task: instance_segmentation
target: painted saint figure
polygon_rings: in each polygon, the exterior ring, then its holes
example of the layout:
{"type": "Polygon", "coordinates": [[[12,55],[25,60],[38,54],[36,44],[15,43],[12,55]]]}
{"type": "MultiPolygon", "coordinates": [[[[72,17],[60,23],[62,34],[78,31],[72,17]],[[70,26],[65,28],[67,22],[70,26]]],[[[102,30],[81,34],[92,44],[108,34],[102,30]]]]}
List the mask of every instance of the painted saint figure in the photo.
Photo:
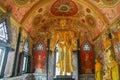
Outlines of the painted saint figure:
{"type": "Polygon", "coordinates": [[[100,60],[96,59],[95,70],[95,80],[103,80],[103,76],[102,65],[99,61],[100,60]]]}
{"type": "Polygon", "coordinates": [[[110,32],[108,36],[108,34],[104,36],[107,36],[105,38],[104,45],[104,49],[108,59],[108,64],[109,70],[110,74],[109,72],[111,79],[112,80],[120,80],[120,76],[119,73],[120,75],[119,70],[119,66],[117,62],[116,60],[115,62],[115,55],[112,41],[111,36],[110,32]]]}
{"type": "Polygon", "coordinates": [[[81,72],[79,73],[84,74],[93,74],[95,70],[93,69],[95,69],[94,64],[95,66],[94,57],[94,46],[85,38],[87,40],[83,40],[85,41],[81,44],[80,49],[81,47],[80,54],[80,63],[81,67],[80,65],[81,72]]]}
{"type": "Polygon", "coordinates": [[[115,61],[115,60],[112,55],[111,57],[110,55],[110,70],[111,80],[120,80],[120,78],[119,65],[117,61],[115,61]]]}
{"type": "Polygon", "coordinates": [[[36,64],[35,68],[36,66],[35,73],[42,73],[42,66],[41,62],[42,64],[42,59],[41,54],[38,54],[38,59],[36,60],[36,64]]]}

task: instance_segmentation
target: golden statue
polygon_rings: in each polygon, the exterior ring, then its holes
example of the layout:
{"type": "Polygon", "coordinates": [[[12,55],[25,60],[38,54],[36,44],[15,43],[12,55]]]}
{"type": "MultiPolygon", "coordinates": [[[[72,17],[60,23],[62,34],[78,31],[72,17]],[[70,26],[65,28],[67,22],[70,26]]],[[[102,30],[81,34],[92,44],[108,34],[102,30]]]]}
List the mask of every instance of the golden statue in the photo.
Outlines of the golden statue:
{"type": "Polygon", "coordinates": [[[64,75],[68,75],[66,74],[74,71],[74,68],[72,62],[72,50],[73,52],[72,47],[72,43],[70,35],[71,34],[67,32],[63,32],[65,33],[62,33],[61,37],[65,38],[63,40],[59,40],[58,43],[59,48],[58,49],[59,55],[59,59],[57,63],[56,67],[60,68],[60,74],[63,74],[64,72],[64,75]]]}
{"type": "MultiPolygon", "coordinates": [[[[57,68],[60,68],[60,74],[68,75],[66,74],[69,73],[70,73],[74,71],[74,68],[72,60],[72,55],[73,51],[72,53],[73,50],[72,45],[72,41],[73,33],[70,31],[64,31],[66,32],[61,32],[55,33],[58,35],[54,38],[56,38],[56,40],[52,40],[51,38],[51,42],[54,41],[56,42],[54,43],[58,43],[58,54],[59,58],[58,56],[58,61],[56,65],[57,68]]],[[[52,50],[54,50],[53,48],[52,50]]],[[[51,47],[52,49],[52,46],[51,47]]]]}
{"type": "Polygon", "coordinates": [[[103,80],[103,74],[102,67],[103,67],[101,63],[100,63],[98,59],[96,59],[95,70],[95,80],[103,80]]]}
{"type": "Polygon", "coordinates": [[[53,52],[56,46],[57,43],[58,45],[58,54],[59,58],[58,56],[58,61],[56,65],[57,68],[60,68],[60,74],[68,75],[66,74],[69,73],[70,73],[74,71],[74,69],[72,59],[73,48],[72,47],[72,40],[74,36],[73,34],[74,34],[72,31],[66,30],[67,20],[65,19],[61,19],[60,22],[61,27],[59,31],[58,29],[58,33],[57,30],[50,42],[51,45],[52,43],[51,48],[51,49],[53,52]]]}

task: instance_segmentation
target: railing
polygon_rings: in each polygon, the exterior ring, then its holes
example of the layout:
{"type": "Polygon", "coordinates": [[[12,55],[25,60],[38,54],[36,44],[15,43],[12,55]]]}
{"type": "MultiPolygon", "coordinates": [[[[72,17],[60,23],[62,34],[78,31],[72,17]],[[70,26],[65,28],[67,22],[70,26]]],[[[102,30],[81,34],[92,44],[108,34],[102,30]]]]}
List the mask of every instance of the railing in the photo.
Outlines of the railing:
{"type": "Polygon", "coordinates": [[[36,80],[48,80],[46,78],[46,74],[39,74],[35,73],[33,74],[35,79],[36,80]]]}
{"type": "Polygon", "coordinates": [[[95,80],[95,75],[93,74],[81,74],[80,76],[80,80],[95,80]]]}
{"type": "Polygon", "coordinates": [[[32,74],[24,74],[20,76],[12,77],[4,78],[0,79],[1,80],[48,80],[46,78],[46,74],[40,74],[32,73],[34,74],[30,73],[32,74]]]}
{"type": "Polygon", "coordinates": [[[55,80],[76,80],[72,78],[72,76],[58,76],[53,79],[55,80]]]}

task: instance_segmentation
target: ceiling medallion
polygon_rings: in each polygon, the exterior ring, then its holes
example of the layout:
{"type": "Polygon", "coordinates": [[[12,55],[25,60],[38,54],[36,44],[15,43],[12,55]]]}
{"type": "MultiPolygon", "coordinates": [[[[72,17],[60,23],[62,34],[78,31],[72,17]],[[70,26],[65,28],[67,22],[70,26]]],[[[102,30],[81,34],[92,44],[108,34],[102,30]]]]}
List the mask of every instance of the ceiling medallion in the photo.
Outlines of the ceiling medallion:
{"type": "Polygon", "coordinates": [[[88,25],[94,28],[96,27],[96,22],[95,18],[91,15],[87,15],[85,18],[88,25]]]}
{"type": "Polygon", "coordinates": [[[117,4],[120,0],[102,0],[105,5],[112,6],[117,4]]]}
{"type": "Polygon", "coordinates": [[[68,5],[60,5],[59,7],[59,11],[62,12],[69,12],[70,9],[68,5]]]}
{"type": "Polygon", "coordinates": [[[33,19],[32,26],[34,27],[38,26],[36,27],[40,26],[41,18],[42,20],[42,16],[43,15],[40,14],[36,15],[33,19]]]}
{"type": "Polygon", "coordinates": [[[78,7],[77,7],[76,3],[71,0],[58,0],[54,2],[50,9],[51,13],[56,16],[71,16],[75,15],[78,11],[78,7]]]}
{"type": "Polygon", "coordinates": [[[28,3],[30,1],[28,0],[14,0],[16,4],[17,4],[22,6],[28,3]]]}

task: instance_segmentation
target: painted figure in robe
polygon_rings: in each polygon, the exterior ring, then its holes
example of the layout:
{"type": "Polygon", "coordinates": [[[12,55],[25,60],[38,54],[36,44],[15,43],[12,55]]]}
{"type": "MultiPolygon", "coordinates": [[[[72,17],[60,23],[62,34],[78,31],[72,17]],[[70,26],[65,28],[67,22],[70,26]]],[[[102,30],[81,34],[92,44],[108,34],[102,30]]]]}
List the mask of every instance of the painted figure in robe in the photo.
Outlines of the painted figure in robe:
{"type": "Polygon", "coordinates": [[[110,70],[111,80],[120,80],[120,74],[119,69],[119,65],[117,61],[116,62],[114,58],[111,54],[109,59],[110,61],[110,70]]]}
{"type": "Polygon", "coordinates": [[[109,73],[110,71],[109,75],[110,73],[111,80],[120,80],[119,70],[119,66],[117,62],[115,60],[115,55],[113,46],[112,41],[112,39],[107,35],[105,36],[107,36],[104,42],[105,54],[107,55],[108,61],[109,71],[110,69],[109,73]]]}
{"type": "Polygon", "coordinates": [[[38,54],[38,59],[36,59],[35,72],[36,73],[42,73],[42,63],[41,65],[42,61],[42,57],[41,54],[38,54]]]}
{"type": "Polygon", "coordinates": [[[102,67],[103,67],[99,60],[97,59],[96,58],[95,70],[95,80],[103,80],[103,74],[102,67]]]}

